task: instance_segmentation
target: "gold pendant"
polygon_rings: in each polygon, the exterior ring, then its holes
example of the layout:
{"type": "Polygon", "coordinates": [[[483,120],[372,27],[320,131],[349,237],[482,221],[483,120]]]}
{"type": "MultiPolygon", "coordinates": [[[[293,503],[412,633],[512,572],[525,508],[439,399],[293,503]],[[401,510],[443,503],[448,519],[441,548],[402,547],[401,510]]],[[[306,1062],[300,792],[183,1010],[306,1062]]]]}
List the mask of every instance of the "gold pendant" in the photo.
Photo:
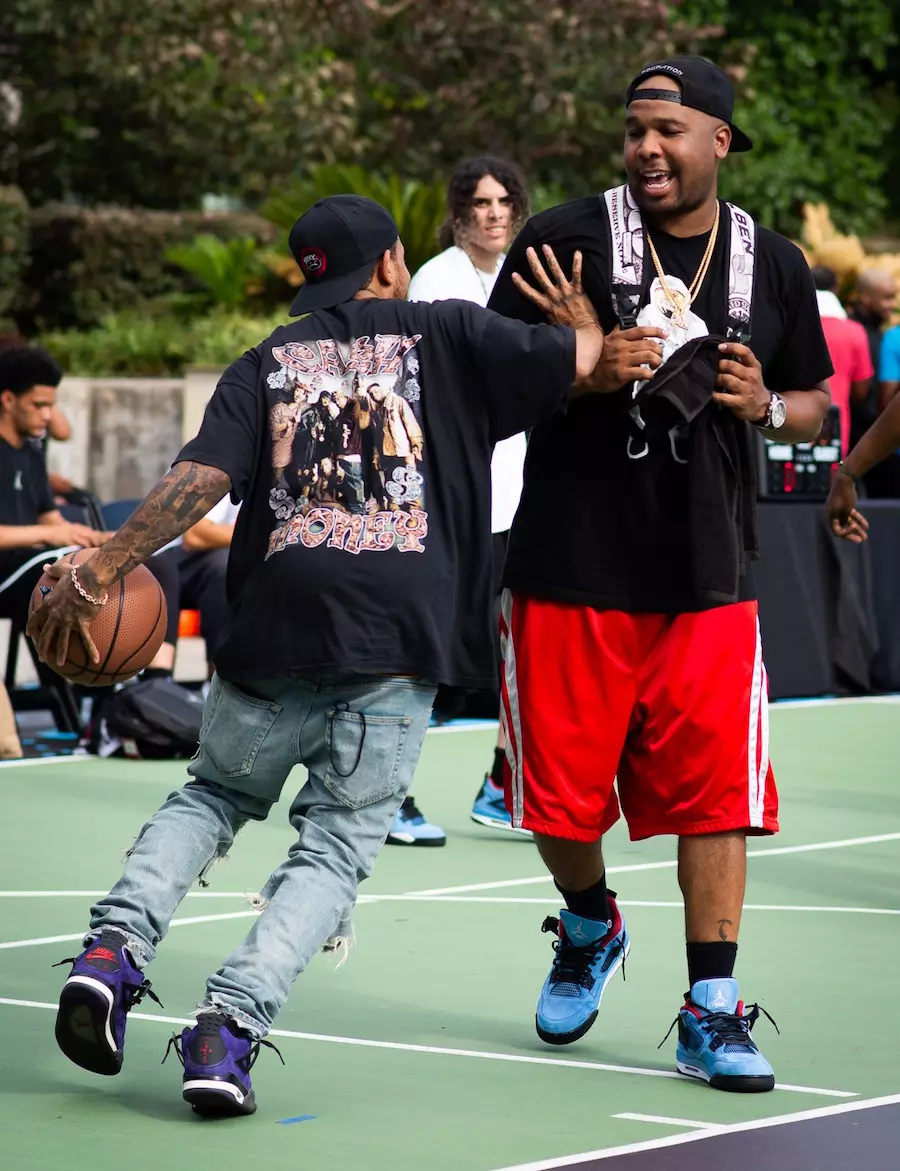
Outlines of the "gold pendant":
{"type": "Polygon", "coordinates": [[[679,328],[686,328],[686,323],[684,317],[685,312],[690,308],[691,301],[690,297],[677,290],[666,289],[664,294],[666,300],[671,308],[671,315],[674,322],[679,328]]]}

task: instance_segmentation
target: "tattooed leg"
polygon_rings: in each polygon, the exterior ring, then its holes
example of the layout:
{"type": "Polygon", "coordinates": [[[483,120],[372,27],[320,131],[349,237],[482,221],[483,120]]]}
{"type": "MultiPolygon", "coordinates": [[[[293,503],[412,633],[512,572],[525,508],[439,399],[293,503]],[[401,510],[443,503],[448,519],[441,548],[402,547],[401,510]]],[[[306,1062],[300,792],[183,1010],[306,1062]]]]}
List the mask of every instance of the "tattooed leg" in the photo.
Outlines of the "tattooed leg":
{"type": "Polygon", "coordinates": [[[686,936],[689,942],[737,942],[740,925],[746,878],[746,840],[743,832],[680,838],[679,843],[678,876],[685,903],[686,936]]]}

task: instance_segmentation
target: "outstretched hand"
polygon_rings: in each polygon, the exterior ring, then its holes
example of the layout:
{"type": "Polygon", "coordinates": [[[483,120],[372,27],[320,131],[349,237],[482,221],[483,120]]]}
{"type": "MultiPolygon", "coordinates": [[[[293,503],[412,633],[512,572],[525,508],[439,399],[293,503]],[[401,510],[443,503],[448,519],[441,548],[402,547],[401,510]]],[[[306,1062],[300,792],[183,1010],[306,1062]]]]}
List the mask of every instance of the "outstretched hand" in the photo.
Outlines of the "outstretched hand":
{"type": "Polygon", "coordinates": [[[513,281],[519,291],[541,309],[552,322],[574,329],[578,329],[593,325],[599,327],[596,311],[583,289],[582,272],[583,257],[579,250],[574,253],[571,279],[566,277],[551,247],[544,244],[542,251],[551,275],[547,273],[535,248],[529,247],[525,253],[539,289],[531,285],[518,273],[511,274],[513,281]]]}

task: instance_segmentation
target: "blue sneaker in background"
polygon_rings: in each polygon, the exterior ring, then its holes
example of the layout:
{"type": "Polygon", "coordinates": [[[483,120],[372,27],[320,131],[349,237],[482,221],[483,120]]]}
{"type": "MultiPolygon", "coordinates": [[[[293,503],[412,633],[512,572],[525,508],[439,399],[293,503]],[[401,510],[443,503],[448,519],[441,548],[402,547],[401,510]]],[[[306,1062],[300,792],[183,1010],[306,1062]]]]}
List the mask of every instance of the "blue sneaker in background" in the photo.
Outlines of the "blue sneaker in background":
{"type": "Polygon", "coordinates": [[[730,977],[696,982],[678,1015],[677,1069],[681,1074],[704,1081],[714,1088],[726,1091],[749,1093],[771,1091],[775,1085],[774,1072],[751,1038],[751,1031],[760,1014],[760,1008],[755,1005],[745,1014],[743,1005],[739,1000],[738,982],[730,977]]]}
{"type": "Polygon", "coordinates": [[[551,917],[545,920],[541,930],[557,932],[559,938],[554,944],[555,956],[551,970],[540,993],[536,1015],[536,1027],[539,1037],[549,1044],[562,1045],[578,1040],[590,1029],[596,1019],[604,990],[610,979],[623,965],[630,949],[630,938],[613,896],[609,900],[612,918],[607,922],[585,919],[563,908],[558,919],[551,917]]]}
{"type": "Polygon", "coordinates": [[[98,1075],[117,1075],[122,1068],[127,1013],[146,996],[160,1004],[140,969],[135,966],[125,946],[125,935],[106,928],[76,959],[61,961],[74,964],[61,993],[55,1031],[56,1040],[63,1053],[75,1064],[98,1075]]]}
{"type": "Polygon", "coordinates": [[[486,775],[482,786],[474,802],[471,813],[471,820],[489,828],[502,829],[529,837],[533,836],[529,830],[512,826],[511,816],[505,805],[503,788],[495,785],[490,775],[486,775]]]}
{"type": "Polygon", "coordinates": [[[443,829],[428,822],[416,805],[412,797],[407,795],[396,815],[392,827],[386,838],[386,844],[407,846],[440,847],[446,845],[446,835],[443,829]]]}

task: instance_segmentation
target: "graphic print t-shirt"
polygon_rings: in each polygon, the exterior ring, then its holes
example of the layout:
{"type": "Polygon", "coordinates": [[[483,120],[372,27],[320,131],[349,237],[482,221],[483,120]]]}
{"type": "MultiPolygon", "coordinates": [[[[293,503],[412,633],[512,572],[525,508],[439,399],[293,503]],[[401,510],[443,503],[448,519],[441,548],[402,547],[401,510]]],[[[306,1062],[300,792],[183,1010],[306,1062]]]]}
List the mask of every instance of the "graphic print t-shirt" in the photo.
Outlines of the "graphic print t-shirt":
{"type": "MultiPolygon", "coordinates": [[[[690,432],[676,428],[660,406],[656,418],[649,403],[637,419],[630,385],[615,393],[577,398],[566,414],[549,420],[532,433],[526,462],[524,491],[507,550],[505,585],[526,595],[626,612],[679,613],[708,607],[693,592],[688,524],[690,432]]],[[[823,334],[811,275],[801,252],[782,236],[758,227],[750,346],[761,363],[766,387],[774,391],[809,389],[830,376],[832,368],[823,334]]],[[[516,270],[529,279],[526,248],[550,243],[565,272],[570,272],[574,250],[584,252],[583,283],[607,333],[616,326],[610,282],[610,230],[602,197],[592,195],[533,217],[513,243],[490,300],[490,308],[525,321],[537,321],[540,311],[518,292],[511,278],[516,270]]],[[[730,215],[723,203],[719,234],[707,275],[686,322],[703,332],[726,333],[730,215]]],[[[651,233],[666,275],[690,287],[703,258],[710,234],[680,239],[657,230],[651,233]]],[[[750,581],[743,582],[741,598],[753,597],[750,581]]],[[[652,323],[652,303],[641,318],[652,323]]]]}
{"type": "MultiPolygon", "coordinates": [[[[55,510],[56,506],[50,485],[42,453],[38,447],[27,441],[18,449],[0,437],[0,525],[17,526],[30,526],[37,523],[40,516],[55,510]]],[[[23,563],[23,549],[0,551],[0,582],[23,563]]]]}
{"type": "Polygon", "coordinates": [[[563,407],[574,376],[574,333],[557,327],[524,325],[468,303],[449,300],[435,305],[365,299],[312,315],[280,329],[226,371],[207,409],[199,434],[177,457],[221,468],[231,477],[234,500],[243,500],[231,549],[227,583],[230,617],[216,663],[221,676],[238,682],[293,671],[413,675],[459,687],[491,687],[496,682],[491,622],[490,455],[495,443],[547,419],[563,407]]]}

